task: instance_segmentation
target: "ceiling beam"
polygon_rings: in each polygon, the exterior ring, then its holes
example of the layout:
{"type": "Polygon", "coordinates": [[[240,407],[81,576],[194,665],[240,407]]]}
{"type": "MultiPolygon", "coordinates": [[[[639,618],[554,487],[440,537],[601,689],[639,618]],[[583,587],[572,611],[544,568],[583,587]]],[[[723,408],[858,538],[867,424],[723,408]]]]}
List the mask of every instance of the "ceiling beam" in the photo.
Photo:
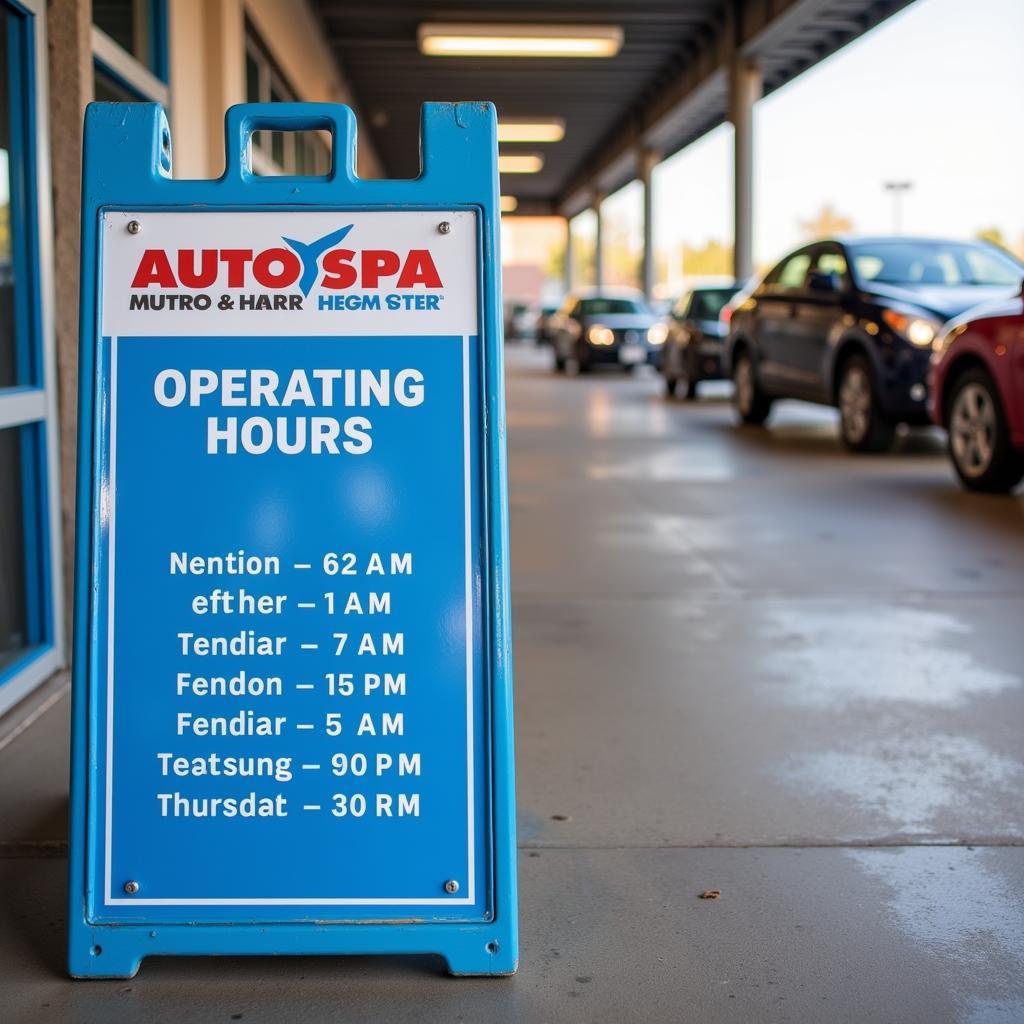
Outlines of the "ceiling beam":
{"type": "Polygon", "coordinates": [[[555,202],[560,213],[571,217],[591,204],[594,192],[608,193],[636,177],[636,152],[651,146],[670,156],[699,136],[685,129],[691,125],[701,134],[727,119],[727,70],[734,57],[774,59],[781,56],[789,71],[778,78],[775,88],[907,5],[913,0],[881,0],[844,3],[838,0],[737,0],[722,5],[719,23],[685,54],[681,54],[675,71],[647,89],[626,115],[608,131],[577,168],[555,202]],[[850,17],[848,12],[858,7],[862,9],[862,20],[850,17]]]}

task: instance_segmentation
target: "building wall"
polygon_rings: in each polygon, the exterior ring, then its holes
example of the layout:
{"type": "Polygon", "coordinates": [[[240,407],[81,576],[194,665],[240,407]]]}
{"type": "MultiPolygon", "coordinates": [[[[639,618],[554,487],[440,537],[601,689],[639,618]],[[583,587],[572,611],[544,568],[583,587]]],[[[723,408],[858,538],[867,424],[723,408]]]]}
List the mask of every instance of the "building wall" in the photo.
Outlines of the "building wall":
{"type": "MultiPolygon", "coordinates": [[[[174,172],[176,177],[217,177],[224,169],[222,113],[231,105],[245,101],[245,23],[248,18],[283,76],[302,101],[353,103],[352,94],[325,40],[322,26],[307,4],[290,0],[219,0],[216,4],[197,0],[172,0],[170,14],[171,124],[174,147],[174,172]]],[[[359,146],[358,171],[364,177],[379,177],[379,164],[371,147],[365,143],[359,146]]]]}
{"type": "MultiPolygon", "coordinates": [[[[245,99],[245,25],[248,17],[276,66],[302,101],[351,102],[351,93],[323,35],[323,28],[304,0],[168,0],[169,97],[175,177],[218,177],[224,169],[223,119],[226,108],[245,99]]],[[[78,295],[82,128],[83,109],[93,96],[92,6],[90,0],[48,0],[46,17],[49,45],[49,108],[54,207],[54,279],[56,283],[55,335],[59,404],[61,509],[66,623],[71,630],[78,372],[78,295]]],[[[364,142],[359,151],[359,174],[368,177],[379,176],[379,164],[370,146],[364,142]]]]}

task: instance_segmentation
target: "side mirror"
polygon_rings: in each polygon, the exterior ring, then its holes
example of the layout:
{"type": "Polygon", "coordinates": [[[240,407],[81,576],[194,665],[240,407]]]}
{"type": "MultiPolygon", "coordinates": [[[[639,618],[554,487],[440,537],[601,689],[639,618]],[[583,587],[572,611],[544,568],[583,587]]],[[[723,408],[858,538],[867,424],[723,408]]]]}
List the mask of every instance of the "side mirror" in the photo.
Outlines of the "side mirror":
{"type": "Polygon", "coordinates": [[[834,272],[824,273],[816,271],[812,271],[808,278],[808,287],[812,290],[822,292],[829,292],[834,293],[840,291],[841,287],[841,281],[838,274],[834,272]]]}

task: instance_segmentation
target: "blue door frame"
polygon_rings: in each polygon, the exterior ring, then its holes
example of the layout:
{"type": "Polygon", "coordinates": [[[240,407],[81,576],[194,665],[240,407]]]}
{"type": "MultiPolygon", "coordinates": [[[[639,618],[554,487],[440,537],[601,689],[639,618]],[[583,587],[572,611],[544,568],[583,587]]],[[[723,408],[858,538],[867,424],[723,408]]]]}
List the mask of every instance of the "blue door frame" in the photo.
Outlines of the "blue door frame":
{"type": "Polygon", "coordinates": [[[25,585],[26,631],[24,649],[0,670],[0,714],[60,663],[61,654],[56,622],[54,579],[55,539],[52,528],[52,495],[53,403],[48,394],[46,347],[48,341],[43,308],[44,241],[40,230],[40,203],[45,200],[40,184],[39,60],[44,48],[36,9],[13,0],[0,0],[0,14],[6,21],[5,79],[10,103],[9,206],[14,283],[15,386],[0,389],[0,427],[19,432],[25,585]]]}

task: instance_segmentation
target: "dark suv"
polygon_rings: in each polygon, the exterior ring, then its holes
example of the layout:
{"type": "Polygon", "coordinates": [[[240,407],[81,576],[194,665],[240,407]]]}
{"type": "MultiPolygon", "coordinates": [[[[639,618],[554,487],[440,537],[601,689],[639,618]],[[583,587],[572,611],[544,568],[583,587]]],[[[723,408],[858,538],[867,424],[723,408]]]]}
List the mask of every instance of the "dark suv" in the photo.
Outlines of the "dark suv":
{"type": "Polygon", "coordinates": [[[722,353],[727,332],[726,325],[720,318],[723,307],[735,297],[741,286],[737,283],[698,286],[683,295],[672,309],[668,325],[668,336],[663,348],[660,367],[668,396],[674,396],[681,384],[687,399],[696,399],[699,382],[705,380],[716,380],[722,377],[722,353]]]}
{"type": "Polygon", "coordinates": [[[734,403],[744,423],[763,424],[775,398],[797,398],[839,407],[842,439],[848,448],[859,451],[880,451],[890,447],[896,423],[928,423],[926,380],[933,340],[945,321],[986,300],[1008,297],[1019,290],[1024,267],[1005,252],[986,243],[897,237],[859,238],[828,239],[803,247],[785,258],[732,310],[726,357],[735,386],[734,403]]]}

